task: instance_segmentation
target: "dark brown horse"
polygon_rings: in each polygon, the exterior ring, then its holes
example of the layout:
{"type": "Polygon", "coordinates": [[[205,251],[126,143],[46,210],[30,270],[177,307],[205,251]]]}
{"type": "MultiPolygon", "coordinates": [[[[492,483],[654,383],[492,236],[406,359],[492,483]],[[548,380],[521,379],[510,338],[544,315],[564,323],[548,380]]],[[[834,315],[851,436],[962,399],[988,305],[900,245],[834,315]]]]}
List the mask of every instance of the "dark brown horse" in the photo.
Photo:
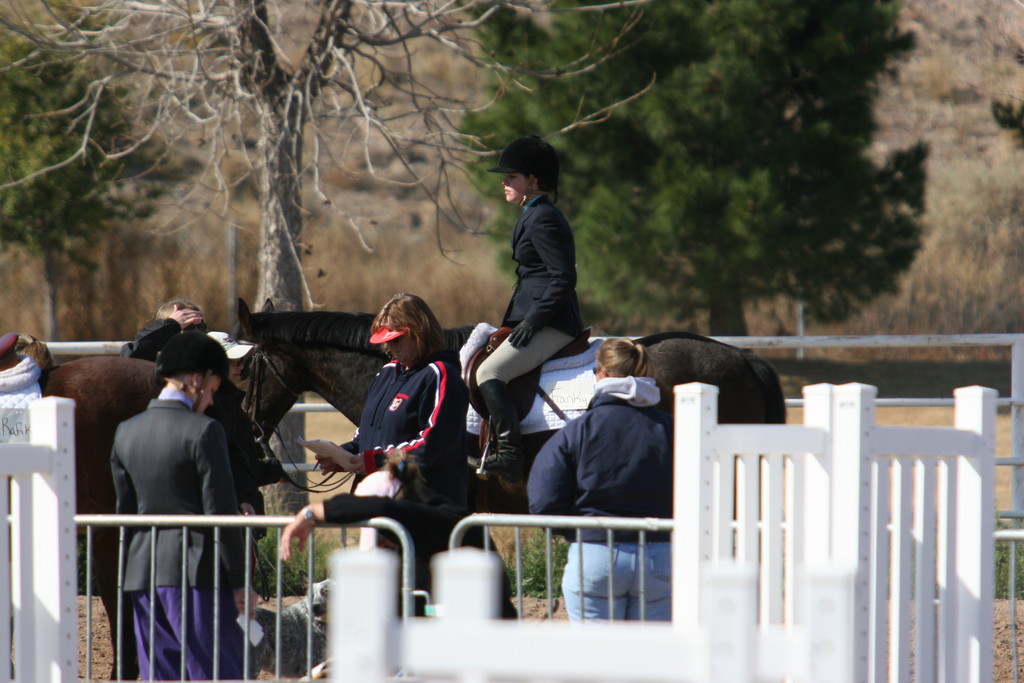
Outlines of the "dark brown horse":
{"type": "MultiPolygon", "coordinates": [[[[117,357],[89,357],[62,364],[45,371],[40,381],[44,395],[72,398],[76,401],[75,415],[76,479],[77,511],[82,514],[113,514],[116,508],[116,497],[110,467],[110,456],[117,425],[122,421],[145,410],[149,401],[159,393],[153,362],[117,357]]],[[[93,559],[98,591],[110,621],[114,663],[118,661],[116,639],[118,536],[116,529],[98,529],[94,535],[93,559]]],[[[138,673],[131,617],[130,604],[126,599],[125,603],[122,663],[122,678],[134,679],[138,673]]],[[[116,677],[116,670],[111,672],[111,679],[116,677]]]]}
{"type": "MultiPolygon", "coordinates": [[[[359,423],[368,387],[386,359],[379,347],[368,342],[372,314],[362,313],[301,312],[250,312],[244,302],[239,301],[237,336],[257,344],[258,350],[253,359],[252,376],[245,407],[259,428],[268,435],[304,391],[313,391],[321,396],[355,424],[359,423]]],[[[765,360],[748,351],[693,334],[669,332],[638,339],[649,349],[656,379],[662,390],[662,409],[672,411],[673,385],[697,381],[719,386],[719,419],[726,423],[781,423],[785,421],[785,400],[777,374],[765,360]]],[[[521,513],[526,511],[525,487],[507,487],[491,478],[485,491],[489,511],[521,513]]],[[[549,438],[552,432],[524,435],[527,471],[541,445],[549,438]]],[[[473,328],[469,326],[445,330],[447,348],[457,350],[464,344],[473,328]]],[[[477,486],[480,480],[471,476],[471,487],[477,486]]],[[[471,500],[483,500],[471,490],[471,500]]],[[[467,440],[475,447],[474,437],[467,440]]]]}

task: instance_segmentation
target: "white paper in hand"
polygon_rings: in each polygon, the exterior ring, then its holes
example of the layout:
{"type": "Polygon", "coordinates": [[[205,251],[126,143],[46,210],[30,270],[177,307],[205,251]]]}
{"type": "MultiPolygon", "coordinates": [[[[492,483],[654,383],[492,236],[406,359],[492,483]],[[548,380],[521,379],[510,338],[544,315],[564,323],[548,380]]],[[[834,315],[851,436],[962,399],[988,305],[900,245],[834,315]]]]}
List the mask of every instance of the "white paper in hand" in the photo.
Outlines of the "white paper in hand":
{"type": "MultiPolygon", "coordinates": [[[[264,632],[260,624],[254,619],[249,621],[248,625],[249,629],[249,638],[252,645],[255,646],[259,644],[263,637],[264,632]]],[[[237,622],[244,632],[246,624],[246,616],[240,613],[237,618],[237,622]]]]}
{"type": "Polygon", "coordinates": [[[319,456],[329,458],[343,466],[347,466],[350,462],[352,454],[344,449],[329,441],[319,439],[309,440],[305,440],[300,437],[298,441],[301,445],[310,450],[319,456]]]}

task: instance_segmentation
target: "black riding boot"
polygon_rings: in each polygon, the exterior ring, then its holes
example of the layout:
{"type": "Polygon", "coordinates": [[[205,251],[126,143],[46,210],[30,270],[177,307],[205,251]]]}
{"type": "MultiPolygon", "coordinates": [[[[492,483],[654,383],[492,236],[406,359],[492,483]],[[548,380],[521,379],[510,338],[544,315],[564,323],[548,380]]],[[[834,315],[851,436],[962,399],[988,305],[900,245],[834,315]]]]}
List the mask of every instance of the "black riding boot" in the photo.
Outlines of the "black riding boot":
{"type": "Polygon", "coordinates": [[[523,478],[523,465],[522,446],[518,415],[512,394],[507,385],[499,380],[489,380],[479,384],[479,390],[490,414],[489,422],[493,443],[484,467],[485,472],[501,477],[510,483],[517,483],[523,478]]]}

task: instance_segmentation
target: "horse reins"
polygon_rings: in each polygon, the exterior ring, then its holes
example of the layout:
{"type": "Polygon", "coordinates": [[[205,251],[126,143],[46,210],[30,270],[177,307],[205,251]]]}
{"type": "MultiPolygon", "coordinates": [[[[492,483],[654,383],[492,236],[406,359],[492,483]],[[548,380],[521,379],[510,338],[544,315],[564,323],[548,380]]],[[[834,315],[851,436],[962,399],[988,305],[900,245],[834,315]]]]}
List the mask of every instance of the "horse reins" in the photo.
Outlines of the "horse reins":
{"type": "MultiPolygon", "coordinates": [[[[266,367],[282,388],[297,400],[303,394],[291,388],[285,380],[282,374],[274,365],[270,357],[257,344],[252,356],[250,389],[245,398],[244,411],[259,434],[256,443],[267,457],[277,458],[269,443],[270,439],[276,432],[287,455],[287,447],[276,428],[268,430],[256,417],[256,411],[260,401],[260,395],[266,367]]],[[[336,472],[328,473],[324,480],[314,488],[299,484],[286,472],[284,472],[285,479],[295,487],[309,493],[327,493],[336,490],[347,483],[352,477],[354,473],[346,473],[336,482],[330,482],[336,472]]],[[[289,464],[296,464],[293,458],[288,454],[289,464]]]]}

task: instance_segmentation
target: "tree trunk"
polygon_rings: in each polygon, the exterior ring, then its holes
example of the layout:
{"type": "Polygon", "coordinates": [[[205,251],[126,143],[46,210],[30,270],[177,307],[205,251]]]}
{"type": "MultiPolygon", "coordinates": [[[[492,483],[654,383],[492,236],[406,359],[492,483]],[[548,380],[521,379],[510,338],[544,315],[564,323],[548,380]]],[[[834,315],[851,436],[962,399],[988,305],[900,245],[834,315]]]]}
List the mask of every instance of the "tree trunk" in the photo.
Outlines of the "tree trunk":
{"type": "Polygon", "coordinates": [[[290,110],[265,103],[260,114],[262,129],[258,150],[263,167],[260,174],[261,238],[259,258],[260,282],[257,298],[260,306],[268,298],[273,300],[276,310],[302,310],[303,278],[298,242],[302,231],[301,199],[299,173],[301,167],[302,121],[296,105],[290,110]]]}
{"type": "Polygon", "coordinates": [[[709,305],[709,327],[711,336],[746,336],[748,332],[743,312],[744,304],[743,297],[727,287],[720,287],[712,290],[712,299],[709,305]]]}
{"type": "Polygon", "coordinates": [[[57,313],[57,300],[58,280],[60,271],[57,254],[46,249],[43,254],[44,272],[44,304],[43,308],[44,318],[43,340],[54,341],[59,340],[60,331],[58,326],[57,313]]]}
{"type": "MultiPolygon", "coordinates": [[[[302,233],[301,192],[300,178],[303,123],[301,108],[297,103],[265,94],[270,100],[261,100],[259,113],[261,130],[258,152],[261,156],[260,194],[261,206],[260,282],[257,299],[261,306],[269,297],[277,310],[302,310],[304,286],[300,251],[297,243],[302,233]]],[[[298,438],[305,436],[305,415],[289,414],[280,422],[275,439],[271,439],[271,447],[281,462],[304,459],[305,451],[296,445],[298,438]]],[[[293,512],[306,503],[306,493],[282,484],[274,497],[282,512],[293,512]]],[[[306,485],[307,481],[305,474],[296,473],[290,476],[297,484],[306,485]]]]}

